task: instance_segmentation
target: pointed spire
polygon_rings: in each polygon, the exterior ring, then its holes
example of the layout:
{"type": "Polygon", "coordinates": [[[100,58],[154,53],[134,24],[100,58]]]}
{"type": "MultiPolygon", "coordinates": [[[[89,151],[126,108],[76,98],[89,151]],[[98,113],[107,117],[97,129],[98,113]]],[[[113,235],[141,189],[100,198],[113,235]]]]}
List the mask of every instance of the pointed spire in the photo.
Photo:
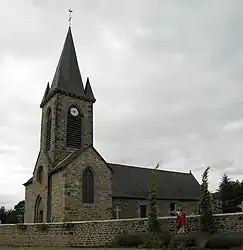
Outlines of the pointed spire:
{"type": "Polygon", "coordinates": [[[85,87],[85,91],[84,91],[86,96],[88,100],[94,103],[96,100],[95,98],[90,84],[89,77],[87,77],[86,85],[85,87]]]}
{"type": "Polygon", "coordinates": [[[50,89],[49,82],[48,82],[46,87],[41,103],[41,107],[42,105],[45,101],[49,93],[50,89]]]}
{"type": "Polygon", "coordinates": [[[71,28],[70,26],[68,30],[68,31],[63,48],[57,67],[52,83],[51,88],[51,92],[55,91],[56,92],[62,91],[60,92],[62,92],[80,97],[84,97],[84,88],[79,68],[76,53],[72,35],[71,28]]]}

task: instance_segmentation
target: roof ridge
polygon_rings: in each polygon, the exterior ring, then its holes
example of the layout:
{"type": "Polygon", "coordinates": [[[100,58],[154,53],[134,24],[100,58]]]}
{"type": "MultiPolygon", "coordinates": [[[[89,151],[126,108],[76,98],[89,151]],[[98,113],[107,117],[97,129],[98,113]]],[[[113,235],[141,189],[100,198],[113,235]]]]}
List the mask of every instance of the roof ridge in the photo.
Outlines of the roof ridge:
{"type": "MultiPolygon", "coordinates": [[[[153,168],[154,167],[145,166],[129,165],[122,164],[116,163],[108,163],[112,168],[112,164],[114,166],[126,167],[133,168],[145,169],[148,170],[152,170],[153,168]]],[[[162,169],[158,168],[157,170],[163,172],[168,172],[172,173],[185,174],[192,175],[192,173],[188,172],[184,172],[169,170],[162,169]]]]}

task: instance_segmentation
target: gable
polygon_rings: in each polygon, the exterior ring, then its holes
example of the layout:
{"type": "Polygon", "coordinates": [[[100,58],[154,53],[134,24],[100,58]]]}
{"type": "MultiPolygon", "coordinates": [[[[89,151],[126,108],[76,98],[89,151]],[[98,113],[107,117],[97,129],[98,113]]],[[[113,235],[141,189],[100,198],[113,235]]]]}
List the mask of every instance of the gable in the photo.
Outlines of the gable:
{"type": "Polygon", "coordinates": [[[86,169],[90,169],[93,172],[95,180],[96,185],[98,185],[98,190],[101,186],[105,186],[104,190],[109,190],[109,193],[111,193],[111,176],[112,174],[110,169],[105,161],[100,155],[93,147],[89,147],[80,154],[76,156],[76,158],[69,162],[67,166],[65,167],[66,173],[66,182],[68,183],[72,183],[72,187],[76,185],[76,188],[81,185],[83,177],[83,175],[86,169]]]}
{"type": "Polygon", "coordinates": [[[87,148],[75,151],[71,153],[62,161],[56,166],[54,170],[49,173],[52,174],[61,171],[67,167],[69,165],[71,166],[79,157],[83,158],[87,157],[87,164],[89,161],[92,166],[92,159],[96,158],[96,160],[102,161],[109,170],[110,171],[112,172],[113,171],[111,167],[110,166],[98,152],[93,146],[92,146],[87,147],[87,148]]]}
{"type": "Polygon", "coordinates": [[[34,176],[36,172],[38,167],[41,166],[45,167],[52,166],[52,165],[48,156],[43,150],[40,150],[38,154],[38,155],[34,168],[32,175],[33,175],[29,180],[22,185],[26,186],[32,183],[33,179],[33,176],[34,176]]]}
{"type": "Polygon", "coordinates": [[[74,160],[69,163],[69,167],[70,166],[77,164],[87,166],[98,166],[104,168],[105,168],[111,172],[112,170],[105,160],[103,158],[94,147],[90,146],[84,150],[78,155],[77,154],[74,160]]]}
{"type": "Polygon", "coordinates": [[[38,154],[37,160],[34,168],[33,174],[33,176],[35,172],[37,167],[40,165],[48,166],[48,165],[52,166],[52,165],[48,156],[43,150],[40,150],[38,154]]]}
{"type": "Polygon", "coordinates": [[[72,196],[67,197],[68,202],[76,204],[76,202],[81,200],[85,201],[90,200],[95,200],[96,204],[102,204],[106,200],[111,202],[111,178],[112,174],[110,169],[107,164],[104,160],[93,147],[89,147],[89,148],[85,150],[74,159],[66,166],[65,171],[65,182],[68,187],[73,194],[72,196]],[[87,179],[85,173],[92,173],[92,190],[94,191],[93,196],[86,196],[87,192],[85,191],[87,187],[85,183],[87,183],[87,179]]]}
{"type": "MultiPolygon", "coordinates": [[[[109,164],[113,170],[112,179],[112,196],[116,197],[137,198],[148,199],[150,190],[150,183],[151,173],[152,169],[114,164],[109,164]]],[[[190,173],[184,173],[168,171],[161,170],[157,170],[156,176],[157,178],[157,198],[160,199],[192,200],[198,200],[200,196],[200,186],[194,176],[190,173]]]]}

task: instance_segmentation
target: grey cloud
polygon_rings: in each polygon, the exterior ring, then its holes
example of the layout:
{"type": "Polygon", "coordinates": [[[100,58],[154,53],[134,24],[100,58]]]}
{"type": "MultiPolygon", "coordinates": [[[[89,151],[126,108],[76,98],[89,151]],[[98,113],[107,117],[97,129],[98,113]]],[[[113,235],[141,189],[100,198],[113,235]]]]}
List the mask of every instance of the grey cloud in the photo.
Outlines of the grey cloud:
{"type": "MultiPolygon", "coordinates": [[[[162,168],[187,171],[191,169],[198,179],[207,165],[213,166],[210,173],[215,188],[219,176],[226,170],[235,177],[241,178],[243,130],[225,130],[226,125],[243,119],[242,82],[242,34],[241,30],[242,16],[240,12],[242,3],[238,1],[182,1],[136,1],[113,1],[72,1],[73,15],[72,27],[78,59],[83,78],[90,76],[93,89],[97,99],[94,109],[95,115],[94,120],[95,146],[106,160],[143,166],[153,166],[160,160],[164,161],[162,168]]],[[[10,147],[16,145],[21,149],[18,155],[18,160],[25,169],[26,179],[31,174],[38,153],[40,129],[40,111],[39,106],[45,87],[45,83],[52,80],[67,29],[68,5],[63,1],[30,1],[29,6],[11,5],[22,13],[27,9],[29,14],[20,21],[8,18],[9,29],[4,31],[5,40],[0,42],[0,55],[7,54],[13,55],[16,60],[25,60],[39,68],[38,62],[44,62],[42,68],[37,71],[29,88],[17,93],[11,92],[12,101],[8,103],[11,113],[5,109],[6,103],[0,106],[0,112],[5,118],[0,124],[0,148],[6,144],[10,147]],[[33,97],[28,100],[27,89],[33,97]],[[31,20],[33,25],[23,26],[31,20]],[[18,32],[8,32],[18,28],[18,32]]],[[[0,82],[7,89],[6,82],[0,82]]]]}
{"type": "Polygon", "coordinates": [[[7,155],[5,154],[11,155],[15,155],[17,152],[16,148],[5,148],[7,147],[3,148],[5,147],[1,148],[0,146],[0,155],[4,155],[2,154],[7,155]]]}

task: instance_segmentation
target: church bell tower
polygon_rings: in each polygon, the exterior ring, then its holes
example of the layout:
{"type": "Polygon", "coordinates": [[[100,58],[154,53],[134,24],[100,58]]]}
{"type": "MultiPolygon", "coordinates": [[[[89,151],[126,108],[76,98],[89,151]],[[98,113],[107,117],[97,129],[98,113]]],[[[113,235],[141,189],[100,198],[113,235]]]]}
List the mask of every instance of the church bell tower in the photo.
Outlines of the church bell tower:
{"type": "Polygon", "coordinates": [[[79,68],[72,35],[71,27],[69,27],[59,61],[56,70],[51,86],[48,83],[40,106],[42,110],[41,137],[40,147],[46,154],[48,156],[54,167],[72,152],[81,150],[93,144],[93,105],[96,101],[88,77],[84,86],[79,68]]]}

